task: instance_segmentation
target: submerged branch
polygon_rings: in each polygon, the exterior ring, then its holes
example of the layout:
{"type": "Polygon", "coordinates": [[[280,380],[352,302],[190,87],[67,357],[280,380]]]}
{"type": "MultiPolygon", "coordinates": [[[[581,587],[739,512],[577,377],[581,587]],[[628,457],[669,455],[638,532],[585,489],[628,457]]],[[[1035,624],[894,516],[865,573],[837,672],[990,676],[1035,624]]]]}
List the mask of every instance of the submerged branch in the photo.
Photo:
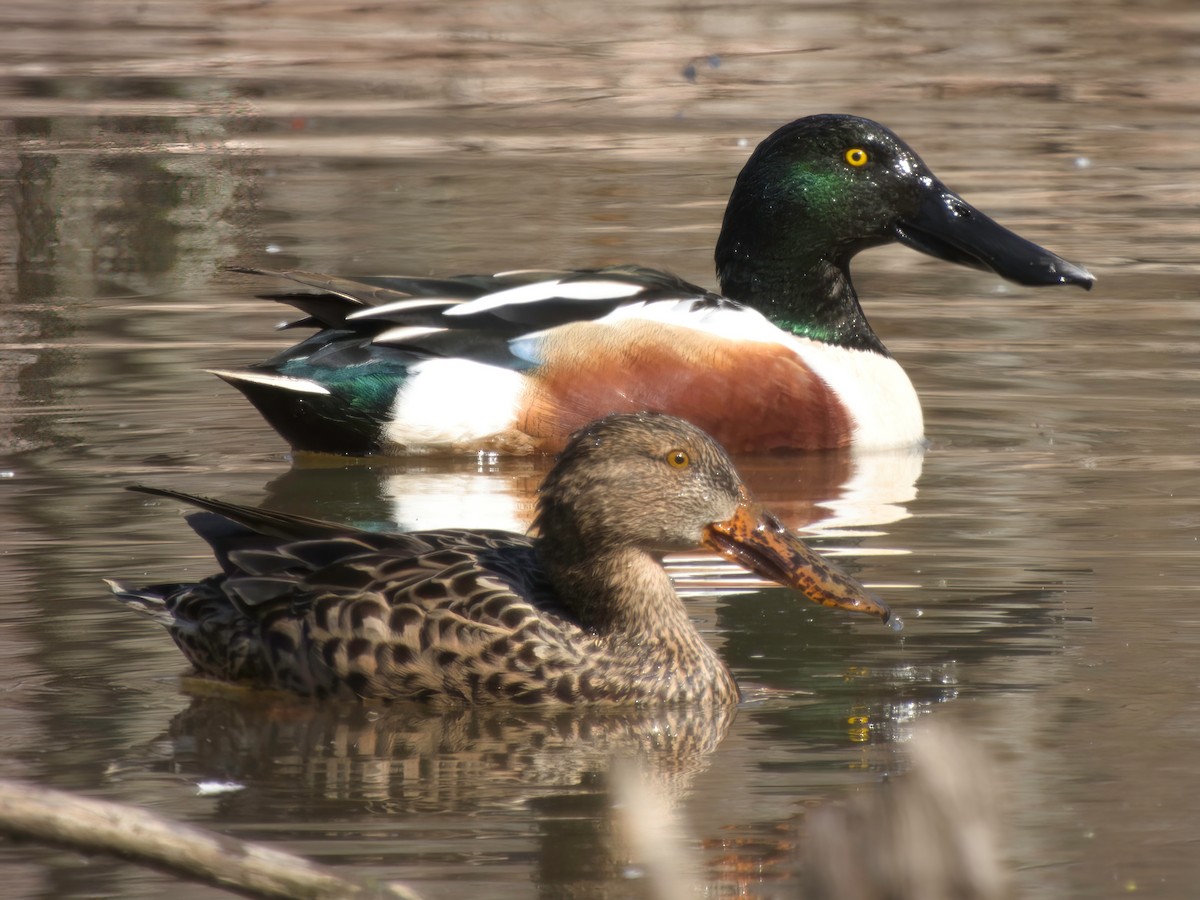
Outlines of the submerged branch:
{"type": "Polygon", "coordinates": [[[90,799],[14,781],[0,780],[0,834],[90,853],[103,853],[144,864],[190,880],[222,887],[252,898],[305,898],[311,900],[330,898],[387,898],[391,900],[421,900],[418,894],[397,883],[376,883],[355,879],[296,856],[177,822],[122,804],[90,799]]]}

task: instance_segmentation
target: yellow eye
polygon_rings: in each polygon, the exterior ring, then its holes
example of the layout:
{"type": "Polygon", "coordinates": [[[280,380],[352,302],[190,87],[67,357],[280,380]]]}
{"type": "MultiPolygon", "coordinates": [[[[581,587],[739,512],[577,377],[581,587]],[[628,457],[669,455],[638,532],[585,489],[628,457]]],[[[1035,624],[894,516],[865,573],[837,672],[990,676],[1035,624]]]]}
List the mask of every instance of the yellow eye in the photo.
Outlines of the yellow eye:
{"type": "Polygon", "coordinates": [[[869,155],[864,149],[857,147],[853,147],[845,151],[844,156],[844,160],[850,165],[854,167],[860,167],[866,164],[869,159],[869,155]]]}
{"type": "Polygon", "coordinates": [[[668,452],[665,458],[669,465],[678,469],[686,468],[690,463],[690,456],[686,451],[679,449],[668,452]]]}

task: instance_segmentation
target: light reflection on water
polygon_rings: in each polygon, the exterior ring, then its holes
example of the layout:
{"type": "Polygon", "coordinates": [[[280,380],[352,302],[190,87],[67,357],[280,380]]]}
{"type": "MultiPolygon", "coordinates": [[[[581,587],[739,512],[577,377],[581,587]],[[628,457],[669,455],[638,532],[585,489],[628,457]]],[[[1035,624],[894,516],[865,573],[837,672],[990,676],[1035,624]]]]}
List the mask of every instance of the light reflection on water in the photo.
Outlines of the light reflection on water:
{"type": "MultiPolygon", "coordinates": [[[[7,4],[4,30],[6,216],[0,325],[0,522],[4,523],[0,774],[114,798],[417,885],[430,896],[630,895],[601,788],[607,740],[653,756],[699,852],[711,895],[792,896],[805,810],[904,767],[904,742],[923,715],[951,719],[990,750],[1011,792],[1010,848],[1024,895],[1188,895],[1195,880],[1196,776],[1197,390],[1197,102],[1186,59],[1196,31],[1189,4],[1020,3],[998,10],[931,3],[897,17],[887,4],[714,6],[674,12],[643,4],[607,4],[601,30],[582,4],[548,18],[536,4],[462,9],[412,8],[399,23],[385,7],[338,8],[296,0],[287,8],[96,4],[66,49],[51,5],[7,4]],[[890,248],[861,256],[854,270],[868,315],[921,392],[931,446],[922,457],[761,457],[740,462],[757,495],[891,600],[908,624],[903,633],[803,605],[778,589],[726,595],[747,585],[691,562],[694,618],[735,670],[750,699],[731,721],[552,722],[413,712],[406,718],[180,690],[180,657],[164,634],[106,599],[100,577],[158,580],[208,575],[214,565],[171,506],[121,491],[139,481],[372,526],[526,526],[546,460],[296,462],[239,396],[201,370],[259,360],[289,340],[270,331],[286,315],[220,267],[234,263],[419,274],[642,261],[711,285],[711,249],[731,180],[753,143],[788,117],[839,108],[885,120],[969,201],[1098,274],[1095,292],[1029,291],[890,248]],[[195,783],[228,777],[246,784],[237,794],[198,798],[195,783]]],[[[3,847],[0,863],[13,896],[162,896],[166,877],[48,851],[3,847]]]]}

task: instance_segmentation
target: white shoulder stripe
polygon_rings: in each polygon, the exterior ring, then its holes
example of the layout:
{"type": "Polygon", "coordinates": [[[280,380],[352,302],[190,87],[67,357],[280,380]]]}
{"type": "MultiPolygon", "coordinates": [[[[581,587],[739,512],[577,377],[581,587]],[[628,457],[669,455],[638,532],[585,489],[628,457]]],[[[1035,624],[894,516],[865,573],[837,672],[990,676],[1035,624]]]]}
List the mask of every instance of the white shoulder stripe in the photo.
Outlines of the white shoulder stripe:
{"type": "Polygon", "coordinates": [[[507,270],[493,274],[493,278],[499,279],[509,277],[525,275],[531,273],[540,273],[549,276],[557,275],[561,277],[568,273],[557,273],[544,270],[524,268],[526,269],[507,270]]]}
{"type": "Polygon", "coordinates": [[[445,311],[444,315],[469,315],[490,311],[505,305],[531,303],[552,299],[584,300],[621,299],[635,295],[643,290],[642,286],[628,282],[604,280],[572,281],[565,284],[558,279],[554,279],[497,291],[463,303],[445,311]]]}
{"type": "Polygon", "coordinates": [[[444,298],[423,298],[421,299],[406,299],[369,307],[347,315],[347,319],[369,318],[374,316],[396,312],[404,312],[423,308],[441,306],[453,306],[461,302],[460,300],[444,298]]]}
{"type": "Polygon", "coordinates": [[[621,281],[601,280],[583,280],[563,283],[551,296],[567,299],[586,300],[621,299],[643,292],[644,287],[635,283],[621,281]]]}
{"type": "Polygon", "coordinates": [[[248,382],[300,393],[327,395],[332,392],[312,380],[260,372],[250,371],[220,370],[208,369],[207,372],[227,380],[248,382]]]}
{"type": "Polygon", "coordinates": [[[398,326],[383,332],[373,338],[373,343],[402,343],[409,340],[431,334],[446,331],[445,327],[423,326],[398,326]]]}

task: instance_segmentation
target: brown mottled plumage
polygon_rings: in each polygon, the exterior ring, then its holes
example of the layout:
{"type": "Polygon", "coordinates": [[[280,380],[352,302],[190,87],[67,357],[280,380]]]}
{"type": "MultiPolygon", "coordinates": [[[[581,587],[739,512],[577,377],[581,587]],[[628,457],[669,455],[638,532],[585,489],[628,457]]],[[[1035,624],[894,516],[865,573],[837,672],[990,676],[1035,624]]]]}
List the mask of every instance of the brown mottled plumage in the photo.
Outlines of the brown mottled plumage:
{"type": "Polygon", "coordinates": [[[209,510],[189,520],[211,546],[224,572],[202,582],[132,589],[113,583],[117,595],[161,621],[200,674],[316,696],[355,695],[366,698],[423,700],[443,704],[491,703],[548,704],[663,702],[732,703],[739,691],[725,664],[695,630],[661,563],[663,553],[707,546],[773,580],[799,588],[817,602],[888,617],[887,607],[788,533],[774,517],[753,507],[724,450],[702,431],[672,416],[640,413],[606,417],[577,432],[542,485],[535,538],[497,531],[446,530],[385,535],[153,488],[135,489],[181,500],[209,510]]]}

